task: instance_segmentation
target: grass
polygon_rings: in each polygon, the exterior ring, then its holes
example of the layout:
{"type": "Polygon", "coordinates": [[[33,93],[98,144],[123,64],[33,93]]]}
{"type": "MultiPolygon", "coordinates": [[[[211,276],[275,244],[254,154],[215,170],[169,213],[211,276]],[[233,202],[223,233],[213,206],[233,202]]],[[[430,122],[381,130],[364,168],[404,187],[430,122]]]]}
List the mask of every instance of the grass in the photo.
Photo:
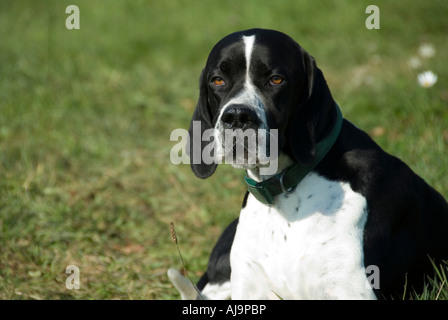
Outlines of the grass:
{"type": "MultiPolygon", "coordinates": [[[[167,267],[181,266],[175,247],[170,241],[169,222],[174,221],[190,275],[195,281],[201,275],[214,242],[227,224],[237,216],[244,189],[241,173],[223,165],[212,178],[204,181],[195,178],[188,166],[174,166],[169,160],[171,130],[187,127],[197,99],[199,76],[211,47],[222,37],[234,31],[254,27],[278,29],[291,35],[316,58],[345,117],[370,133],[384,149],[400,157],[447,198],[448,146],[448,67],[445,62],[448,51],[446,39],[448,4],[443,0],[424,1],[414,0],[378,2],[381,13],[381,30],[365,29],[365,9],[372,1],[303,1],[295,0],[273,1],[174,1],[71,1],[80,8],[80,30],[66,30],[65,25],[67,3],[56,0],[0,0],[0,27],[2,31],[0,77],[0,299],[178,299],[178,294],[166,278],[167,267]],[[434,58],[423,59],[421,68],[411,69],[407,63],[423,42],[432,43],[437,50],[434,58]],[[65,289],[65,269],[69,264],[80,267],[80,290],[65,289]],[[416,84],[417,74],[427,68],[438,74],[438,82],[433,88],[423,89],[416,84]]],[[[435,299],[442,283],[436,274],[426,290],[413,298],[435,299]]],[[[446,299],[448,290],[445,283],[437,297],[446,299]]]]}
{"type": "Polygon", "coordinates": [[[438,265],[431,259],[432,264],[434,269],[434,275],[428,276],[426,280],[425,285],[422,292],[417,292],[411,289],[410,295],[406,297],[406,290],[404,290],[403,299],[408,298],[416,300],[448,300],[448,290],[446,287],[448,284],[447,272],[448,270],[448,262],[444,261],[438,265]]]}

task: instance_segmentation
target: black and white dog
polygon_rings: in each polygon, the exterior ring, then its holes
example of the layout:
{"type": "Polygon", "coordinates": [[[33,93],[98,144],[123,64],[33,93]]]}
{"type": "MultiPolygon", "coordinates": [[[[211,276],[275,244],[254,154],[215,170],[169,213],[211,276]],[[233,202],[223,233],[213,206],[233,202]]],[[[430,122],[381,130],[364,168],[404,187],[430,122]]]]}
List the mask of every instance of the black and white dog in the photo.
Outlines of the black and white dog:
{"type": "MultiPolygon", "coordinates": [[[[223,143],[223,129],[278,129],[278,170],[272,175],[262,175],[263,164],[233,165],[247,170],[246,182],[249,191],[245,196],[240,216],[226,229],[212,252],[207,271],[197,284],[204,297],[214,299],[366,299],[386,298],[395,293],[403,293],[405,283],[410,287],[421,287],[425,273],[432,274],[430,259],[448,259],[448,205],[442,196],[420,178],[403,162],[385,152],[364,132],[343,118],[314,59],[291,38],[280,32],[261,29],[252,29],[231,34],[220,41],[212,50],[200,79],[200,96],[192,121],[200,121],[202,131],[213,128],[216,142],[223,143]],[[368,276],[376,273],[375,284],[368,276]]],[[[170,269],[168,274],[185,299],[197,298],[194,289],[177,271],[170,269]]],[[[192,170],[199,178],[207,178],[215,172],[216,163],[192,163],[192,170]]],[[[190,141],[190,153],[197,147],[203,148],[205,143],[190,141]]],[[[222,154],[219,144],[217,154],[222,154]]]]}

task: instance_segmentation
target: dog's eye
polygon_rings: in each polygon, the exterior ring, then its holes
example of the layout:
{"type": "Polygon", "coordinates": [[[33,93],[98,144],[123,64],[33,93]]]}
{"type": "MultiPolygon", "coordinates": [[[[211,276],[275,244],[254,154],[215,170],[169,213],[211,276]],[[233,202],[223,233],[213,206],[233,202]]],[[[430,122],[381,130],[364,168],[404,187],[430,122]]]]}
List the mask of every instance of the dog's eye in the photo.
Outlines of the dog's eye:
{"type": "Polygon", "coordinates": [[[272,85],[279,85],[285,80],[279,76],[275,76],[271,77],[271,78],[269,82],[272,85]]]}
{"type": "Polygon", "coordinates": [[[212,80],[212,83],[216,86],[222,86],[226,83],[225,82],[222,78],[218,77],[214,77],[212,80]]]}

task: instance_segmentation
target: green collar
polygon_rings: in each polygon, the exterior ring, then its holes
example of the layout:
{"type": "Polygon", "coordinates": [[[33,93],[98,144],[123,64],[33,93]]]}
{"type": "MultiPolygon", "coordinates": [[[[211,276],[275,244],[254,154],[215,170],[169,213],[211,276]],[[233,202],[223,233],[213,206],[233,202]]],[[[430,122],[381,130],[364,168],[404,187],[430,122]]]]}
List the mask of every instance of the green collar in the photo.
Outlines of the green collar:
{"type": "Polygon", "coordinates": [[[274,203],[276,196],[282,193],[289,193],[293,191],[302,179],[318,165],[332,147],[339,136],[342,127],[343,119],[342,114],[337,104],[335,104],[337,112],[337,119],[334,127],[331,133],[324,139],[316,144],[316,158],[311,164],[305,165],[297,163],[287,168],[278,174],[268,179],[261,182],[257,182],[246,175],[245,177],[245,181],[248,187],[248,191],[251,192],[254,197],[262,203],[270,205],[274,203]]]}

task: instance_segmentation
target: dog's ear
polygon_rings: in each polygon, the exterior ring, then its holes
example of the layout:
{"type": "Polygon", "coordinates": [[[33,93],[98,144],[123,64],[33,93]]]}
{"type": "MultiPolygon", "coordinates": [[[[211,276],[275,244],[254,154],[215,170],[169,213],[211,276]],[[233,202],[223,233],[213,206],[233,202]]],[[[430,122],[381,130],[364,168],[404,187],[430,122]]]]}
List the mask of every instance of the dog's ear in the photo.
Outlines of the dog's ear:
{"type": "Polygon", "coordinates": [[[205,146],[212,142],[208,141],[202,141],[202,137],[205,130],[213,128],[212,120],[213,118],[208,99],[207,88],[207,82],[205,73],[203,69],[200,79],[200,95],[190,123],[189,132],[189,143],[187,146],[187,152],[190,158],[190,162],[192,170],[197,177],[204,179],[212,175],[216,169],[217,165],[214,161],[210,164],[204,163],[202,152],[205,146]]]}
{"type": "Polygon", "coordinates": [[[302,58],[302,64],[305,74],[304,81],[302,81],[302,88],[298,88],[297,92],[301,95],[298,105],[296,105],[289,123],[286,135],[287,139],[287,149],[296,161],[305,164],[311,163],[316,158],[316,143],[330,132],[333,127],[331,122],[335,122],[336,118],[336,114],[335,103],[321,71],[316,65],[314,58],[299,46],[302,58]]]}

